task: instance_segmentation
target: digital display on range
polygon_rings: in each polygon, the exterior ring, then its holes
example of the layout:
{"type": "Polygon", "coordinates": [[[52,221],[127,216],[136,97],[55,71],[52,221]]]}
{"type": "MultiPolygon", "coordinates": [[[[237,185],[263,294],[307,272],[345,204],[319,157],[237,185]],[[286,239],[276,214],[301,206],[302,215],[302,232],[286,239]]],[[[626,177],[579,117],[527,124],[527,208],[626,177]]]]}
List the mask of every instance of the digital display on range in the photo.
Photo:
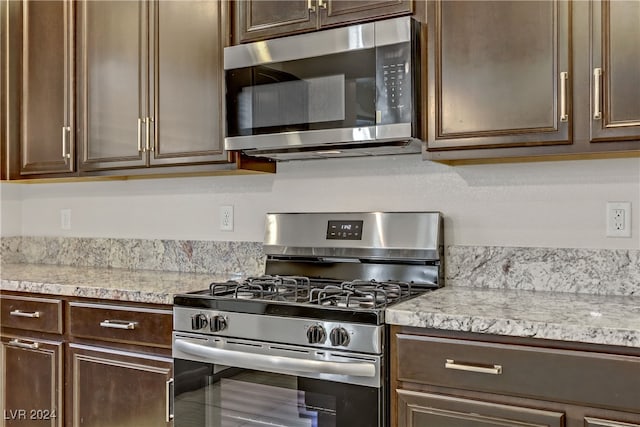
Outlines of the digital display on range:
{"type": "Polygon", "coordinates": [[[352,221],[347,221],[331,220],[328,221],[327,234],[326,238],[330,240],[362,240],[362,232],[363,222],[362,220],[352,221]]]}

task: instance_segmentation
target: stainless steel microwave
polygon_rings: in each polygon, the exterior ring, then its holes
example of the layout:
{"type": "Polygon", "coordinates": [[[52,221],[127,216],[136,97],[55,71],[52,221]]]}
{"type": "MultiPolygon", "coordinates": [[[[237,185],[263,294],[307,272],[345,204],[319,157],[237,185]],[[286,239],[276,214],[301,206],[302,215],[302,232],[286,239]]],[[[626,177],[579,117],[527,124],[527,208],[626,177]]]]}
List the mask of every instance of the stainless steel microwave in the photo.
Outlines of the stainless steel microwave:
{"type": "Polygon", "coordinates": [[[279,160],[415,153],[421,151],[421,66],[421,24],[408,16],[224,48],[224,60],[226,91],[226,126],[225,149],[232,151],[241,151],[245,154],[279,160]]]}

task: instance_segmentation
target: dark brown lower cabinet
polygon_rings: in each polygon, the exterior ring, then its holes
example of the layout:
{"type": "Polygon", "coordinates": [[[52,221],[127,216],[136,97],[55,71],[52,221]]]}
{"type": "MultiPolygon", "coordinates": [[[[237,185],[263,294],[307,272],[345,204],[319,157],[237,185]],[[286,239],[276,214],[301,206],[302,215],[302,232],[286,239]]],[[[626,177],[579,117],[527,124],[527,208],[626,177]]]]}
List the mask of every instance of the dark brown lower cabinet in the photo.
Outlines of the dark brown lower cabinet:
{"type": "Polygon", "coordinates": [[[391,353],[391,403],[392,427],[491,427],[495,426],[524,427],[640,427],[640,349],[589,344],[559,342],[530,338],[519,338],[394,326],[392,330],[391,353]]]}
{"type": "Polygon", "coordinates": [[[1,338],[0,363],[2,369],[0,401],[1,411],[3,417],[1,425],[7,427],[46,427],[63,427],[64,414],[63,407],[63,343],[59,341],[51,341],[21,336],[7,335],[3,334],[1,338]]]}
{"type": "Polygon", "coordinates": [[[504,405],[454,397],[406,390],[398,390],[398,425],[416,427],[478,427],[501,426],[526,427],[563,427],[565,423],[564,413],[504,405]]]}
{"type": "Polygon", "coordinates": [[[0,427],[160,427],[173,425],[171,407],[173,364],[171,353],[172,310],[169,306],[41,295],[3,291],[0,295],[0,407],[0,427]]]}
{"type": "Polygon", "coordinates": [[[127,427],[154,427],[171,425],[170,412],[170,388],[172,376],[172,359],[164,358],[112,349],[71,344],[69,354],[69,369],[72,406],[71,417],[73,427],[106,427],[110,426],[127,427]]]}

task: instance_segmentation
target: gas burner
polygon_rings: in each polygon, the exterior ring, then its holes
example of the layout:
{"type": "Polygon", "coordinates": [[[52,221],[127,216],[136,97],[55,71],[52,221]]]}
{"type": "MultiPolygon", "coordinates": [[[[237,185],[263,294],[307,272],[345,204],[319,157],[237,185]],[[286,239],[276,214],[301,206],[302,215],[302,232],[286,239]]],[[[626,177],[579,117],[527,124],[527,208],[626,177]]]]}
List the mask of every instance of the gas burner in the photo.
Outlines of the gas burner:
{"type": "Polygon", "coordinates": [[[254,299],[299,302],[306,301],[311,289],[311,282],[309,278],[298,276],[276,276],[265,275],[261,276],[248,278],[241,282],[235,281],[229,281],[222,283],[212,283],[209,288],[212,296],[228,297],[238,299],[254,299]]]}
{"type": "Polygon", "coordinates": [[[312,289],[309,298],[309,303],[324,306],[331,306],[353,308],[382,308],[395,301],[411,294],[411,283],[393,281],[385,282],[379,282],[372,280],[353,280],[355,281],[344,282],[339,285],[329,285],[312,289]]]}

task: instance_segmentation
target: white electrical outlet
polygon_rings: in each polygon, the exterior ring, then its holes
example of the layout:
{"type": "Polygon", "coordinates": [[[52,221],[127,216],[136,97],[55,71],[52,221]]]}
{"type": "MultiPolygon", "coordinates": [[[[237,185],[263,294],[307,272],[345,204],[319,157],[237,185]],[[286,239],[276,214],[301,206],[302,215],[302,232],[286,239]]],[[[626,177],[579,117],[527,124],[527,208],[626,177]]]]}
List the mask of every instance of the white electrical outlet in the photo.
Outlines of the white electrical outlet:
{"type": "Polygon", "coordinates": [[[607,210],[606,212],[607,216],[606,237],[631,237],[631,202],[607,202],[607,210]]]}
{"type": "Polygon", "coordinates": [[[71,209],[61,209],[60,212],[60,225],[61,229],[66,230],[70,230],[71,228],[71,209]]]}
{"type": "Polygon", "coordinates": [[[234,223],[234,213],[232,205],[224,205],[220,207],[220,231],[233,231],[234,223]]]}

